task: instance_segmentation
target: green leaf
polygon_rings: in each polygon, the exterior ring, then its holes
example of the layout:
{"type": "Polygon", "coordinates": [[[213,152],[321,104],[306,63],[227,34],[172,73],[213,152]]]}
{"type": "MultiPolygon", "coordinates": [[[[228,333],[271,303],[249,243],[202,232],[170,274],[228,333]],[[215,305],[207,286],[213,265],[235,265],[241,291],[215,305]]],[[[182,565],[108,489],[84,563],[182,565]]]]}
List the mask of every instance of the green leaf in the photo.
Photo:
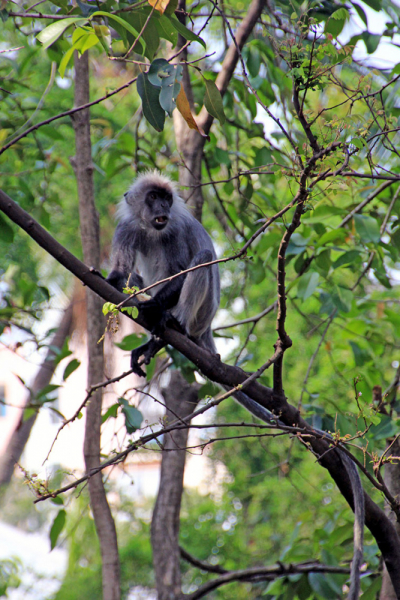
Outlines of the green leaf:
{"type": "Polygon", "coordinates": [[[119,343],[114,343],[114,345],[121,349],[125,351],[130,351],[135,349],[140,346],[143,342],[143,336],[141,336],[137,334],[131,334],[126,336],[125,336],[121,342],[119,343]]]}
{"type": "Polygon", "coordinates": [[[40,129],[40,133],[45,135],[51,139],[55,140],[56,141],[62,141],[65,139],[63,135],[56,129],[55,128],[53,124],[51,125],[46,125],[41,127],[40,129]]]}
{"type": "Polygon", "coordinates": [[[388,415],[382,415],[380,423],[376,425],[374,425],[370,428],[370,432],[373,437],[376,441],[387,439],[394,435],[396,435],[398,427],[393,419],[388,415]]]}
{"type": "MultiPolygon", "coordinates": [[[[144,54],[151,61],[157,51],[160,41],[158,30],[156,23],[158,13],[146,23],[149,14],[149,10],[137,10],[126,14],[125,19],[138,31],[142,31],[143,27],[146,25],[145,29],[143,30],[142,37],[146,44],[146,48],[144,54]]],[[[128,42],[133,43],[132,37],[128,42]]]]}
{"type": "Polygon", "coordinates": [[[382,5],[381,0],[364,0],[365,4],[366,4],[374,10],[378,12],[382,9],[382,5]]]}
{"type": "Polygon", "coordinates": [[[349,343],[352,349],[355,362],[355,363],[357,367],[361,367],[366,363],[370,362],[371,361],[371,357],[368,351],[364,348],[360,347],[360,345],[355,342],[350,340],[349,343]]]}
{"type": "Polygon", "coordinates": [[[207,110],[211,115],[219,120],[222,125],[226,119],[223,107],[222,98],[220,92],[217,87],[214,81],[210,79],[203,77],[206,86],[206,90],[204,99],[204,103],[207,110]]]}
{"type": "Polygon", "coordinates": [[[116,418],[118,414],[118,410],[120,405],[117,403],[109,407],[102,417],[101,422],[103,423],[109,418],[116,418]]]}
{"type": "Polygon", "coordinates": [[[333,268],[336,269],[340,267],[352,265],[356,260],[360,258],[360,254],[359,252],[355,250],[351,250],[342,254],[332,265],[333,268]]]}
{"type": "Polygon", "coordinates": [[[361,38],[362,38],[365,44],[368,54],[370,54],[374,53],[378,46],[381,39],[381,35],[375,34],[370,34],[369,32],[365,32],[361,34],[361,38]]]}
{"type": "Polygon", "coordinates": [[[337,591],[333,590],[326,579],[324,574],[320,573],[309,573],[308,576],[308,580],[313,591],[317,594],[323,598],[327,600],[337,600],[337,591]]]}
{"type": "Polygon", "coordinates": [[[60,63],[59,67],[59,71],[62,78],[64,77],[65,71],[72,57],[75,50],[75,46],[72,46],[64,55],[60,63]]]}
{"type": "Polygon", "coordinates": [[[325,25],[324,31],[325,35],[330,33],[335,39],[342,31],[346,21],[344,18],[338,19],[333,18],[329,18],[325,25]]]}
{"type": "Polygon", "coordinates": [[[192,31],[188,29],[177,19],[175,15],[172,15],[169,17],[172,24],[177,31],[182,37],[188,41],[198,41],[206,50],[206,44],[204,40],[192,31]]]}
{"type": "Polygon", "coordinates": [[[111,312],[112,313],[118,312],[115,304],[109,302],[105,302],[107,303],[104,303],[102,309],[103,315],[107,316],[106,315],[111,312]]]}
{"type": "Polygon", "coordinates": [[[95,5],[90,5],[81,1],[82,0],[76,0],[77,4],[81,10],[83,16],[86,17],[90,16],[92,14],[97,11],[97,6],[95,5]]]}
{"type": "Polygon", "coordinates": [[[139,312],[137,307],[135,306],[131,306],[133,307],[123,307],[121,308],[121,312],[128,314],[130,316],[135,319],[138,316],[139,312]]]}
{"type": "Polygon", "coordinates": [[[6,220],[5,220],[1,214],[0,215],[0,239],[6,243],[12,243],[14,238],[14,233],[12,228],[6,220]]]}
{"type": "Polygon", "coordinates": [[[390,75],[391,78],[395,76],[396,75],[400,74],[400,63],[398,63],[392,70],[391,74],[390,75]]]}
{"type": "Polygon", "coordinates": [[[247,60],[247,66],[251,77],[255,78],[258,74],[260,69],[261,61],[261,56],[258,48],[253,47],[249,45],[249,52],[247,60]]]}
{"type": "Polygon", "coordinates": [[[304,301],[313,294],[318,285],[320,276],[316,271],[312,271],[306,273],[300,278],[297,289],[297,296],[304,301]]]}
{"type": "Polygon", "coordinates": [[[58,513],[53,522],[50,532],[51,551],[53,550],[57,542],[59,536],[65,525],[66,519],[66,511],[62,508],[58,513]]]}
{"type": "Polygon", "coordinates": [[[125,417],[125,425],[128,433],[134,433],[138,429],[139,429],[143,420],[143,416],[141,412],[133,406],[129,405],[129,403],[123,398],[119,398],[118,403],[123,407],[122,412],[125,417]]]}
{"type": "Polygon", "coordinates": [[[159,101],[160,89],[152,85],[149,81],[146,73],[140,73],[137,80],[137,89],[143,104],[143,113],[145,117],[155,130],[159,132],[163,131],[165,120],[165,112],[162,108],[159,101]]]}
{"type": "Polygon", "coordinates": [[[362,20],[367,27],[368,25],[368,23],[367,18],[365,12],[361,6],[359,4],[352,2],[353,5],[359,16],[362,20]]]}
{"type": "Polygon", "coordinates": [[[380,232],[378,222],[374,218],[367,215],[360,215],[356,214],[354,217],[355,227],[357,232],[361,239],[365,243],[378,243],[380,240],[380,232]]]}
{"type": "Polygon", "coordinates": [[[180,91],[181,87],[180,83],[177,82],[172,85],[167,86],[161,88],[159,99],[161,107],[172,117],[172,112],[176,106],[176,99],[180,91]]]}
{"type": "Polygon", "coordinates": [[[330,18],[337,20],[345,20],[349,18],[349,14],[347,10],[346,9],[342,7],[332,13],[330,18]]]}
{"type": "Polygon", "coordinates": [[[169,63],[164,58],[160,58],[154,60],[150,66],[149,70],[147,74],[148,81],[154,86],[159,88],[164,86],[168,86],[174,83],[175,79],[175,65],[169,63]]]}
{"type": "Polygon", "coordinates": [[[72,359],[68,364],[66,367],[64,371],[63,378],[64,381],[79,367],[81,363],[78,359],[72,359]]]}
{"type": "Polygon", "coordinates": [[[346,230],[342,229],[337,229],[328,231],[322,235],[316,245],[316,249],[329,243],[338,242],[342,242],[346,238],[348,234],[346,230]]]}
{"type": "MultiPolygon", "coordinates": [[[[116,15],[102,11],[97,11],[91,15],[91,19],[97,16],[104,16],[115,21],[121,25],[135,37],[133,38],[138,38],[139,32],[126,20],[116,15]]],[[[143,38],[140,38],[138,41],[142,48],[142,53],[144,53],[146,49],[146,44],[143,38]]]]}
{"type": "Polygon", "coordinates": [[[52,498],[51,497],[51,502],[56,505],[63,505],[63,503],[64,503],[62,498],[61,495],[59,495],[52,498]]]}
{"type": "Polygon", "coordinates": [[[88,21],[80,17],[71,17],[65,19],[59,20],[53,23],[40,32],[36,37],[43,45],[45,49],[52,45],[62,34],[67,28],[73,24],[81,23],[82,24],[88,21]]]}
{"type": "Polygon", "coordinates": [[[155,25],[157,29],[158,33],[161,38],[165,39],[171,43],[172,47],[176,46],[178,39],[178,35],[177,31],[174,27],[170,19],[164,15],[159,15],[155,20],[155,25]]]}
{"type": "Polygon", "coordinates": [[[35,400],[39,400],[45,398],[49,394],[62,386],[55,384],[48,384],[38,392],[35,396],[35,400]]]}
{"type": "Polygon", "coordinates": [[[350,312],[352,305],[353,295],[352,291],[335,285],[335,290],[331,297],[332,301],[336,308],[341,311],[345,313],[350,312]]]}

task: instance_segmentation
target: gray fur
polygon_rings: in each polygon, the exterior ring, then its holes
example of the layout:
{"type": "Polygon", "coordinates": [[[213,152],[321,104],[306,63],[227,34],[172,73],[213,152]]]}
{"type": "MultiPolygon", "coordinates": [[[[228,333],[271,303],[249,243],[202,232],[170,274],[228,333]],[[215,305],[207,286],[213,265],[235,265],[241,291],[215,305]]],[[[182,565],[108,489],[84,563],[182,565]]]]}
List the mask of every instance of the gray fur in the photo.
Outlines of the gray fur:
{"type": "MultiPolygon", "coordinates": [[[[122,272],[127,279],[131,275],[130,282],[136,281],[136,275],[140,276],[144,287],[194,266],[217,259],[211,239],[203,227],[192,215],[180,197],[174,183],[157,171],[152,171],[139,176],[130,188],[120,204],[117,215],[119,220],[113,240],[112,271],[122,272]],[[155,186],[167,190],[173,198],[168,224],[160,232],[149,226],[144,199],[148,190],[155,186]]],[[[216,265],[189,273],[185,278],[178,302],[170,311],[190,336],[201,346],[215,352],[210,326],[219,305],[220,297],[219,271],[216,265]]],[[[167,284],[162,284],[148,291],[153,298],[167,284]]]]}

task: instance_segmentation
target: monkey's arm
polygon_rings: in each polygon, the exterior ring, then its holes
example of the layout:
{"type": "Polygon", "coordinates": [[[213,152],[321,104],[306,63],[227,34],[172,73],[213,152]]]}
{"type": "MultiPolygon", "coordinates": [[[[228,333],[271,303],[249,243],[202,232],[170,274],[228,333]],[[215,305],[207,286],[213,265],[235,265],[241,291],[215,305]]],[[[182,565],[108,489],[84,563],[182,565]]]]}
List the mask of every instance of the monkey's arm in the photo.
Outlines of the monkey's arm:
{"type": "Polygon", "coordinates": [[[136,273],[129,273],[115,269],[113,269],[109,274],[106,279],[108,282],[121,292],[126,286],[131,287],[137,287],[140,289],[144,287],[143,281],[141,276],[136,273]]]}

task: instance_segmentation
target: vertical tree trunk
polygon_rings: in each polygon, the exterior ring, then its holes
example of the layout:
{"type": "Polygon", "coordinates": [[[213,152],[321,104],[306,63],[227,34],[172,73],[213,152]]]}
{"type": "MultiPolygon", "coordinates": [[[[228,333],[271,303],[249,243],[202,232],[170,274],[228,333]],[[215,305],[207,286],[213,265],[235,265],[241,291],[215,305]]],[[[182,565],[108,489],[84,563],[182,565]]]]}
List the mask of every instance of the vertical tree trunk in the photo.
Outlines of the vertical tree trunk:
{"type": "MultiPolygon", "coordinates": [[[[188,434],[188,429],[181,429],[165,436],[162,458],[160,485],[152,520],[151,537],[158,600],[178,600],[183,597],[181,590],[180,558],[178,537],[179,533],[181,499],[183,490],[183,478],[186,455],[186,449],[188,434]]],[[[175,421],[177,413],[183,419],[194,410],[198,400],[198,386],[188,384],[179,371],[172,371],[170,385],[162,391],[167,409],[166,414],[167,421],[175,421]]]]}
{"type": "MultiPolygon", "coordinates": [[[[25,406],[29,404],[33,396],[37,394],[46,386],[50,383],[55,369],[55,354],[51,347],[61,349],[66,339],[70,332],[72,323],[72,302],[64,312],[58,328],[52,339],[45,358],[39,369],[33,382],[30,388],[32,392],[27,394],[25,406]]],[[[0,487],[8,485],[13,474],[15,463],[19,462],[21,456],[28,440],[32,429],[38,415],[38,411],[27,420],[23,422],[23,413],[18,424],[11,437],[6,450],[0,458],[0,487]]]]}
{"type": "MultiPolygon", "coordinates": [[[[95,206],[93,186],[89,110],[84,110],[74,114],[73,119],[76,142],[76,155],[73,162],[78,186],[80,222],[83,253],[85,264],[100,269],[99,219],[95,206]]],[[[98,473],[89,479],[90,500],[97,532],[99,538],[102,558],[103,600],[120,600],[120,570],[117,539],[114,521],[107,500],[101,473],[98,473]]],[[[102,316],[102,299],[87,289],[87,329],[88,359],[88,386],[94,385],[103,379],[103,347],[98,342],[104,331],[104,322],[102,316]]],[[[86,469],[88,473],[100,464],[100,444],[102,391],[100,388],[92,397],[87,409],[86,418],[84,453],[86,469]]],[[[89,102],[89,76],[88,51],[80,57],[75,50],[75,94],[74,99],[75,107],[89,102]]]]}
{"type": "MultiPolygon", "coordinates": [[[[400,498],[400,465],[397,461],[392,464],[389,463],[384,466],[384,481],[390,492],[395,498],[400,498]]],[[[386,567],[384,564],[382,586],[380,594],[380,600],[397,600],[398,597],[395,592],[388,572],[386,567]]],[[[389,509],[387,511],[389,519],[393,522],[398,535],[400,536],[400,524],[396,520],[395,513],[389,509]]],[[[400,456],[400,443],[398,439],[391,448],[390,453],[394,456],[400,456]]]]}

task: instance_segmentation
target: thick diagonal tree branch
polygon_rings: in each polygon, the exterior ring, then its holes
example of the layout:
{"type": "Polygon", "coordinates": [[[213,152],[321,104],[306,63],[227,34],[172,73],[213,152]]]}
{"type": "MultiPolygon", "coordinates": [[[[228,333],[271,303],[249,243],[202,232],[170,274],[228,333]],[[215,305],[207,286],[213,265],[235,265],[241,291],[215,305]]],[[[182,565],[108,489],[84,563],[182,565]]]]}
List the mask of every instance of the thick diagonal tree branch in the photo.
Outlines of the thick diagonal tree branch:
{"type": "MultiPolygon", "coordinates": [[[[34,240],[60,263],[106,301],[117,304],[126,300],[125,296],[110,285],[95,271],[84,264],[58,242],[25,211],[3,192],[0,189],[0,209],[13,221],[28,233],[34,240]]],[[[223,363],[218,357],[199,347],[179,332],[167,328],[162,336],[165,342],[173,346],[194,363],[203,374],[215,382],[233,387],[244,382],[248,376],[238,367],[233,367],[223,363]]],[[[400,597],[400,573],[397,567],[400,562],[400,540],[393,525],[380,507],[365,493],[365,521],[376,541],[383,555],[394,588],[400,597]]],[[[286,397],[274,395],[273,390],[253,380],[246,388],[246,393],[254,400],[278,416],[282,422],[291,426],[298,426],[312,433],[312,428],[301,416],[296,407],[288,403],[286,397]]],[[[349,505],[353,508],[353,498],[351,484],[338,452],[325,441],[311,436],[308,441],[313,451],[319,458],[320,464],[328,470],[349,505]]],[[[139,316],[136,321],[146,328],[145,320],[139,316]]],[[[131,300],[130,306],[136,303],[131,300]]]]}

